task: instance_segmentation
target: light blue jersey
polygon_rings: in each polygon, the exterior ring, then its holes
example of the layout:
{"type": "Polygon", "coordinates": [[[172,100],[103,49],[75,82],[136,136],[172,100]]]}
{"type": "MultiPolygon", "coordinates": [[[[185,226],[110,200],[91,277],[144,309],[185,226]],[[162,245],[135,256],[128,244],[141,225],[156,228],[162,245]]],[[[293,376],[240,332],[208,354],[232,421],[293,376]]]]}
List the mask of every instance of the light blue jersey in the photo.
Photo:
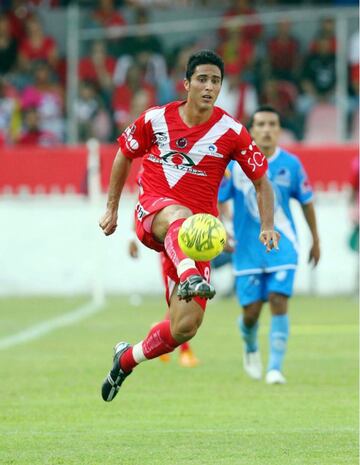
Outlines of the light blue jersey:
{"type": "Polygon", "coordinates": [[[270,273],[285,270],[295,270],[298,262],[298,240],[295,226],[290,208],[290,199],[293,198],[304,204],[311,202],[313,198],[313,193],[308,181],[306,173],[299,159],[295,156],[282,149],[278,148],[273,156],[268,159],[268,176],[273,188],[275,197],[275,228],[281,235],[279,250],[268,253],[258,239],[260,231],[260,222],[254,186],[237,163],[232,162],[228,167],[227,174],[220,187],[219,194],[219,201],[224,202],[233,198],[234,206],[234,231],[236,244],[233,256],[234,271],[236,276],[264,273],[270,273]]]}

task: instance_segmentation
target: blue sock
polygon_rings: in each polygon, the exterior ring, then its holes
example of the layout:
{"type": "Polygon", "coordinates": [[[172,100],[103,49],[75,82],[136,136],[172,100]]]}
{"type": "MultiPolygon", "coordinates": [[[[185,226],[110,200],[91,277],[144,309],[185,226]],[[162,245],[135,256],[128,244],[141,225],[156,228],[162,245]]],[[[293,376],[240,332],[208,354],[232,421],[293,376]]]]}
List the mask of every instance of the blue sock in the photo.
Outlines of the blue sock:
{"type": "Polygon", "coordinates": [[[288,336],[289,336],[289,318],[287,314],[282,315],[273,315],[271,319],[270,338],[270,351],[269,356],[268,371],[273,370],[277,370],[281,371],[284,358],[286,352],[288,336]]]}
{"type": "Polygon", "coordinates": [[[258,349],[257,336],[258,326],[259,326],[257,321],[255,325],[249,327],[245,325],[243,320],[243,316],[238,317],[238,326],[245,344],[246,351],[247,353],[252,352],[256,352],[258,349]]]}

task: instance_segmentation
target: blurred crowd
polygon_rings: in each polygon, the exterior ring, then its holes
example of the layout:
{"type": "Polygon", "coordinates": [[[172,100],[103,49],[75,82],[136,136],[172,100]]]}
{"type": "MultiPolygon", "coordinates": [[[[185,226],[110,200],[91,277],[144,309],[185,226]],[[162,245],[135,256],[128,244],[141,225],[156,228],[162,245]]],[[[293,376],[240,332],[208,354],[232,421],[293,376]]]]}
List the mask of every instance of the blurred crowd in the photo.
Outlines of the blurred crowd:
{"type": "MultiPolygon", "coordinates": [[[[279,111],[290,142],[306,139],[306,122],[311,111],[319,102],[335,106],[336,54],[337,49],[334,18],[326,17],[320,20],[315,34],[306,45],[294,32],[293,24],[285,19],[269,32],[260,21],[252,2],[248,0],[229,1],[216,34],[207,35],[169,48],[164,45],[164,36],[151,33],[146,28],[150,21],[151,5],[167,5],[167,0],[128,0],[120,2],[114,0],[78,1],[88,9],[87,26],[107,29],[106,39],[93,41],[81,53],[78,71],[79,86],[77,99],[74,103],[80,141],[85,141],[90,137],[96,137],[105,142],[111,141],[144,110],[151,106],[164,104],[171,100],[186,98],[183,83],[185,65],[190,54],[200,48],[213,48],[224,58],[226,74],[218,104],[245,124],[259,104],[270,104],[279,111]],[[113,35],[113,26],[124,26],[136,24],[137,35],[132,36],[113,35]],[[254,20],[247,24],[233,24],[228,20],[238,15],[246,15],[254,20]],[[131,22],[121,13],[124,6],[133,11],[131,22]]],[[[41,19],[39,9],[65,6],[71,2],[59,0],[8,0],[0,11],[0,144],[25,144],[52,145],[66,142],[66,57],[61,55],[57,42],[41,19]]],[[[350,34],[348,46],[348,91],[347,100],[349,137],[354,119],[358,116],[359,76],[359,31],[350,34]]],[[[179,0],[178,5],[187,5],[194,2],[179,0]]],[[[268,0],[267,5],[283,2],[268,0]]],[[[211,2],[199,1],[203,6],[211,2]]]]}

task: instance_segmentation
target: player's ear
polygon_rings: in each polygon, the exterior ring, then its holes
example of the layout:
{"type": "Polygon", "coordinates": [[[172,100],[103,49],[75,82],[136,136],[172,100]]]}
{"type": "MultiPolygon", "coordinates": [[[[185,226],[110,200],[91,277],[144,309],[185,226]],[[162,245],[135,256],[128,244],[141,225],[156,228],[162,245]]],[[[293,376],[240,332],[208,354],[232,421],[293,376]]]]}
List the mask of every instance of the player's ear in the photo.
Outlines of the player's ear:
{"type": "Polygon", "coordinates": [[[185,90],[188,92],[189,91],[190,83],[185,77],[183,83],[185,90]]]}

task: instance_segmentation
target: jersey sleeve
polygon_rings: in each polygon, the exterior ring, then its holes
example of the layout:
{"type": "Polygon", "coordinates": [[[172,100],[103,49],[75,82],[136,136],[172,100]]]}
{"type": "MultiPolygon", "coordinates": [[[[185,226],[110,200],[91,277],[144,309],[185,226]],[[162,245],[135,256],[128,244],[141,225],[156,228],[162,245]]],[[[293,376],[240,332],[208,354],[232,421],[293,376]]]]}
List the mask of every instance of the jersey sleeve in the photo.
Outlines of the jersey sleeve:
{"type": "Polygon", "coordinates": [[[132,159],[142,157],[150,148],[152,143],[153,135],[152,126],[150,121],[146,121],[146,111],[132,124],[125,129],[125,130],[117,140],[119,144],[121,150],[124,155],[128,158],[132,159]]]}
{"type": "Polygon", "coordinates": [[[233,161],[231,161],[227,167],[225,171],[224,175],[219,188],[218,199],[219,203],[223,203],[233,198],[234,191],[233,187],[232,172],[233,161]]]}
{"type": "Polygon", "coordinates": [[[246,175],[251,180],[255,180],[261,177],[266,173],[268,166],[266,158],[251,138],[245,127],[242,127],[240,134],[236,136],[235,147],[232,156],[232,158],[238,162],[246,175]]]}
{"type": "Polygon", "coordinates": [[[293,188],[293,193],[292,197],[296,199],[302,204],[307,204],[313,200],[313,191],[306,172],[301,162],[297,159],[296,173],[295,180],[293,188]]]}

